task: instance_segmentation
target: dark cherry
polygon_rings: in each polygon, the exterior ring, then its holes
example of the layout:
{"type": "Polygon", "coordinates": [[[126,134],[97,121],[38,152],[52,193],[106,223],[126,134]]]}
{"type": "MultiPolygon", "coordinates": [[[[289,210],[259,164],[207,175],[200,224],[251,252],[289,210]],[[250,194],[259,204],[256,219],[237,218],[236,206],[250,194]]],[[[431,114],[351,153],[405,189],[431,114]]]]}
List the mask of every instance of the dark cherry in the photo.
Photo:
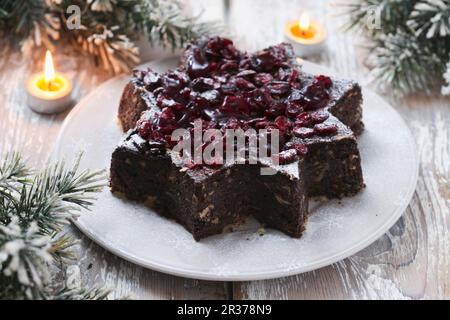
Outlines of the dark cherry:
{"type": "Polygon", "coordinates": [[[208,90],[210,90],[214,88],[214,80],[210,78],[200,77],[195,79],[194,79],[191,84],[191,88],[196,91],[202,92],[208,90]]]}
{"type": "Polygon", "coordinates": [[[255,70],[259,72],[269,72],[273,69],[274,65],[274,59],[272,55],[271,55],[269,51],[261,51],[252,57],[250,60],[251,67],[255,70]]]}
{"type": "Polygon", "coordinates": [[[226,61],[221,65],[220,70],[223,73],[230,72],[234,72],[238,70],[238,63],[235,61],[226,61]]]}
{"type": "Polygon", "coordinates": [[[212,106],[218,104],[220,101],[220,93],[216,90],[210,90],[203,92],[199,95],[204,99],[212,106]]]}
{"type": "Polygon", "coordinates": [[[240,122],[237,118],[234,117],[230,117],[227,121],[224,126],[224,128],[229,129],[237,129],[241,127],[241,123],[240,122]]]}
{"type": "Polygon", "coordinates": [[[323,122],[327,119],[329,118],[329,113],[324,111],[314,111],[316,112],[312,112],[310,116],[311,116],[311,122],[314,124],[322,123],[323,122]]]}
{"type": "Polygon", "coordinates": [[[267,120],[262,120],[255,123],[255,129],[266,129],[270,126],[270,122],[267,120]]]}
{"type": "Polygon", "coordinates": [[[209,106],[210,106],[210,104],[209,102],[203,95],[196,92],[192,92],[191,95],[191,105],[197,110],[203,109],[209,106]]]}
{"type": "Polygon", "coordinates": [[[331,135],[336,134],[338,129],[336,125],[332,124],[319,123],[321,124],[316,124],[314,127],[314,132],[319,135],[331,135]]]}
{"type": "Polygon", "coordinates": [[[232,40],[229,39],[216,36],[217,37],[214,37],[210,38],[206,45],[207,48],[215,52],[217,52],[230,45],[234,45],[233,44],[232,40]]]}
{"type": "Polygon", "coordinates": [[[280,115],[284,115],[285,114],[286,106],[283,102],[277,101],[276,101],[272,103],[269,108],[264,111],[264,115],[271,117],[275,117],[280,115]]]}
{"type": "Polygon", "coordinates": [[[297,153],[297,155],[301,156],[305,156],[307,154],[308,150],[307,146],[303,144],[296,143],[295,145],[294,143],[294,147],[297,153]]]}
{"type": "Polygon", "coordinates": [[[175,101],[175,100],[164,95],[159,95],[157,98],[157,104],[161,109],[166,107],[173,108],[177,110],[181,110],[184,109],[184,105],[175,101]]]}
{"type": "Polygon", "coordinates": [[[286,111],[286,115],[292,118],[296,118],[303,110],[299,103],[293,101],[289,101],[287,105],[286,111]]]}
{"type": "Polygon", "coordinates": [[[304,144],[297,142],[287,142],[284,148],[285,150],[294,149],[299,156],[304,156],[307,154],[308,150],[307,146],[304,144]]]}
{"type": "Polygon", "coordinates": [[[235,84],[237,88],[241,90],[250,91],[256,88],[254,84],[242,78],[236,78],[235,80],[235,84]]]}
{"type": "Polygon", "coordinates": [[[237,88],[234,82],[229,82],[221,85],[220,90],[223,94],[228,95],[233,95],[237,90],[237,88]]]}
{"type": "Polygon", "coordinates": [[[244,54],[241,58],[241,59],[238,65],[240,70],[246,70],[251,69],[251,61],[250,57],[246,54],[244,54]]]}
{"type": "Polygon", "coordinates": [[[207,49],[203,52],[205,52],[205,57],[206,57],[209,62],[210,60],[210,65],[216,63],[213,61],[220,61],[221,57],[220,53],[216,51],[209,49],[207,49]]]}
{"type": "Polygon", "coordinates": [[[306,127],[295,127],[293,130],[294,135],[299,136],[297,137],[305,138],[313,136],[315,132],[314,129],[306,127]]]}
{"type": "Polygon", "coordinates": [[[187,87],[185,87],[180,91],[176,97],[176,99],[177,101],[185,104],[189,101],[191,92],[191,89],[187,87]]]}
{"type": "Polygon", "coordinates": [[[278,159],[279,164],[285,164],[290,163],[294,161],[298,158],[297,155],[297,151],[294,149],[287,149],[289,150],[285,150],[276,155],[274,155],[275,159],[278,159]]]}
{"type": "Polygon", "coordinates": [[[223,57],[227,59],[236,59],[239,57],[239,53],[237,49],[231,44],[228,45],[224,47],[220,52],[223,57]]]}
{"type": "Polygon", "coordinates": [[[254,118],[247,120],[245,120],[245,123],[252,127],[254,127],[257,122],[264,121],[268,119],[265,117],[260,117],[258,118],[254,118]]]}
{"type": "Polygon", "coordinates": [[[152,128],[152,124],[150,121],[144,120],[146,121],[142,121],[137,125],[137,129],[140,136],[145,139],[149,138],[151,133],[152,128]]]}
{"type": "Polygon", "coordinates": [[[284,116],[279,116],[275,118],[274,123],[277,128],[283,133],[286,133],[288,130],[290,126],[289,120],[284,116]]]}
{"type": "Polygon", "coordinates": [[[273,100],[273,99],[269,91],[265,88],[260,88],[262,89],[256,90],[253,93],[253,100],[255,103],[256,104],[263,109],[265,109],[272,104],[273,100]]]}
{"type": "Polygon", "coordinates": [[[287,81],[289,77],[290,72],[290,68],[279,68],[277,74],[276,72],[275,77],[279,80],[283,81],[287,81]]]}
{"type": "Polygon", "coordinates": [[[332,79],[327,76],[322,75],[318,75],[316,76],[315,77],[315,82],[317,82],[321,87],[326,88],[330,88],[332,84],[332,79]]]}
{"type": "Polygon", "coordinates": [[[299,73],[297,69],[293,68],[292,68],[289,75],[287,80],[290,85],[294,84],[295,82],[299,80],[299,73]]]}
{"type": "Polygon", "coordinates": [[[237,75],[236,73],[236,77],[243,77],[249,79],[253,78],[253,76],[255,76],[257,74],[256,71],[252,70],[242,70],[244,71],[240,71],[237,75]]]}
{"type": "Polygon", "coordinates": [[[308,112],[301,112],[297,117],[297,121],[295,122],[297,126],[301,126],[304,127],[310,125],[312,121],[311,114],[308,112]]]}
{"type": "Polygon", "coordinates": [[[271,72],[275,68],[282,67],[286,58],[286,54],[283,46],[273,46],[267,49],[262,50],[254,54],[251,58],[251,67],[255,70],[259,72],[271,72]]]}
{"type": "Polygon", "coordinates": [[[259,73],[254,76],[254,83],[259,86],[262,86],[267,84],[273,81],[273,76],[269,73],[259,73]]]}
{"type": "Polygon", "coordinates": [[[246,100],[239,96],[226,96],[219,110],[225,113],[242,115],[243,114],[248,115],[250,112],[250,107],[246,100]]]}
{"type": "Polygon", "coordinates": [[[300,90],[294,89],[293,89],[290,94],[288,98],[289,101],[298,102],[302,100],[303,97],[304,99],[304,95],[300,90]]]}
{"type": "Polygon", "coordinates": [[[209,67],[208,63],[198,47],[193,50],[193,55],[188,58],[187,65],[188,63],[187,68],[188,74],[190,78],[195,78],[203,76],[207,76],[209,72],[209,67]]]}
{"type": "Polygon", "coordinates": [[[165,108],[163,108],[159,116],[160,124],[161,126],[161,120],[163,124],[166,123],[175,121],[175,115],[172,109],[167,107],[165,108]]]}
{"type": "Polygon", "coordinates": [[[282,81],[273,81],[266,85],[269,91],[272,95],[279,96],[283,96],[289,93],[290,90],[289,83],[282,81]]]}
{"type": "Polygon", "coordinates": [[[166,92],[172,95],[176,94],[177,93],[186,85],[189,80],[189,79],[185,73],[178,71],[174,71],[165,74],[162,79],[163,86],[166,92]]]}
{"type": "Polygon", "coordinates": [[[226,76],[216,75],[215,74],[212,78],[214,79],[215,83],[215,85],[216,89],[220,88],[221,85],[227,82],[227,80],[228,80],[226,76]]]}

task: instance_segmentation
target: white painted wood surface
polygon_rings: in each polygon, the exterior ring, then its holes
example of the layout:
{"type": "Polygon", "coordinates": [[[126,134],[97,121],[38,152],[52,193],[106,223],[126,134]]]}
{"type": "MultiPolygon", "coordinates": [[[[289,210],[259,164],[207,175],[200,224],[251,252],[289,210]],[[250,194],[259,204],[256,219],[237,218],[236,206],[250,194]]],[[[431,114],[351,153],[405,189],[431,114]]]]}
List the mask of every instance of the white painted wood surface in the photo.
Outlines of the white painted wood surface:
{"type": "MultiPolygon", "coordinates": [[[[411,203],[403,216],[390,231],[369,247],[353,256],[333,265],[301,275],[272,280],[237,283],[205,282],[166,275],[133,265],[107,252],[72,228],[71,232],[81,240],[78,265],[86,285],[103,284],[116,288],[112,298],[130,294],[139,299],[266,299],[450,299],[450,99],[414,96],[400,101],[391,101],[409,125],[416,139],[421,165],[418,185],[411,203]]],[[[229,21],[232,36],[241,47],[253,50],[281,41],[283,25],[287,19],[296,17],[305,9],[325,24],[329,32],[328,51],[313,60],[334,69],[341,75],[358,80],[364,84],[367,77],[367,70],[364,66],[364,54],[358,47],[359,42],[353,33],[344,33],[338,28],[342,23],[342,18],[335,17],[335,7],[331,1],[321,0],[312,1],[236,0],[231,2],[229,21]]],[[[19,54],[2,54],[0,58],[0,151],[15,149],[21,151],[33,165],[40,166],[46,161],[66,113],[54,116],[37,115],[27,107],[23,83],[32,66],[27,66],[19,54]]],[[[58,65],[64,70],[69,71],[78,84],[76,95],[79,99],[109,77],[80,56],[75,59],[58,55],[58,65]]],[[[223,19],[223,4],[221,0],[191,0],[190,10],[195,13],[204,10],[204,19],[223,19]]]]}

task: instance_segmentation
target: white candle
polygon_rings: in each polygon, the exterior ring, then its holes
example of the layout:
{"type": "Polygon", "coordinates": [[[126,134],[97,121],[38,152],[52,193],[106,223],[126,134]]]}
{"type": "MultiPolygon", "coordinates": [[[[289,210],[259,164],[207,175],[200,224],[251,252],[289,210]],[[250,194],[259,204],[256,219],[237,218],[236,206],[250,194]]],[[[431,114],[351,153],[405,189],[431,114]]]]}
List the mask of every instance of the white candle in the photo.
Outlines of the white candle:
{"type": "Polygon", "coordinates": [[[51,114],[61,112],[71,104],[72,100],[72,92],[73,86],[71,80],[63,74],[55,72],[51,53],[47,49],[45,60],[44,73],[34,73],[26,82],[26,87],[28,95],[28,105],[35,111],[40,113],[51,114]]]}
{"type": "Polygon", "coordinates": [[[309,16],[305,13],[303,13],[299,20],[289,21],[286,26],[284,31],[285,39],[287,42],[291,43],[295,51],[299,56],[306,57],[318,54],[325,50],[327,34],[325,30],[318,22],[311,20],[309,16]]]}

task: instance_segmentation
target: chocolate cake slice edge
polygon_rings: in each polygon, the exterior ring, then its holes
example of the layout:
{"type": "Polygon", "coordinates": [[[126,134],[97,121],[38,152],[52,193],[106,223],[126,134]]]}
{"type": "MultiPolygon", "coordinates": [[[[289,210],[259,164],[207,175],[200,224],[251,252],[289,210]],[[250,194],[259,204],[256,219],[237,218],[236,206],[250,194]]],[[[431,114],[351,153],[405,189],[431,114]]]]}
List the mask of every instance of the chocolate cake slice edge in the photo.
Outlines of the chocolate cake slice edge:
{"type": "Polygon", "coordinates": [[[293,237],[301,237],[307,217],[308,202],[304,176],[299,176],[304,173],[303,160],[279,167],[275,175],[264,176],[260,174],[261,165],[236,165],[226,166],[205,173],[204,169],[190,170],[177,164],[168,153],[161,154],[160,151],[149,148],[147,143],[134,132],[130,131],[113,153],[111,162],[110,179],[111,192],[120,194],[131,200],[145,203],[159,213],[174,219],[186,228],[196,240],[222,233],[229,225],[235,225],[244,220],[246,216],[252,215],[267,226],[283,232],[293,237]],[[294,175],[282,167],[299,166],[294,175]]]}

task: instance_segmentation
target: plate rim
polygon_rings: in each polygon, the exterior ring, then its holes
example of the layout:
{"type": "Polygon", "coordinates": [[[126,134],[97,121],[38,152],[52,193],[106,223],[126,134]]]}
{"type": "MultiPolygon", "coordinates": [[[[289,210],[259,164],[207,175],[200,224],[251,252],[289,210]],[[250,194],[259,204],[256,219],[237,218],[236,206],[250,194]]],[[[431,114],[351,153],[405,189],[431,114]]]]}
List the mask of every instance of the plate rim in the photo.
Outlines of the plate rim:
{"type": "MultiPolygon", "coordinates": [[[[395,209],[391,215],[371,236],[356,243],[344,250],[331,256],[319,260],[306,266],[300,266],[286,269],[273,269],[269,271],[259,271],[255,273],[238,275],[234,274],[213,274],[202,271],[193,271],[189,269],[177,267],[172,265],[158,263],[142,259],[110,244],[97,236],[93,233],[78,220],[72,220],[73,224],[86,236],[104,249],[123,259],[142,267],[171,275],[200,280],[217,281],[248,281],[272,279],[290,276],[312,271],[330,265],[347,258],[364,249],[377,240],[391,228],[403,214],[411,201],[417,185],[419,170],[419,164],[416,144],[412,134],[411,130],[399,112],[388,102],[375,92],[368,88],[362,87],[364,91],[368,91],[389,106],[403,124],[408,133],[408,141],[411,148],[413,157],[412,162],[415,168],[414,173],[410,176],[409,187],[402,200],[402,203],[395,209]]],[[[59,151],[64,132],[71,121],[82,109],[84,104],[99,90],[103,89],[111,82],[115,81],[128,76],[123,74],[112,78],[102,83],[77,102],[64,120],[59,131],[57,138],[49,155],[49,159],[56,159],[59,151]]],[[[305,60],[301,63],[317,68],[326,69],[331,73],[335,73],[334,69],[305,60]]],[[[151,63],[159,63],[157,62],[172,59],[176,56],[172,56],[155,60],[144,63],[135,68],[141,68],[151,63]]]]}

